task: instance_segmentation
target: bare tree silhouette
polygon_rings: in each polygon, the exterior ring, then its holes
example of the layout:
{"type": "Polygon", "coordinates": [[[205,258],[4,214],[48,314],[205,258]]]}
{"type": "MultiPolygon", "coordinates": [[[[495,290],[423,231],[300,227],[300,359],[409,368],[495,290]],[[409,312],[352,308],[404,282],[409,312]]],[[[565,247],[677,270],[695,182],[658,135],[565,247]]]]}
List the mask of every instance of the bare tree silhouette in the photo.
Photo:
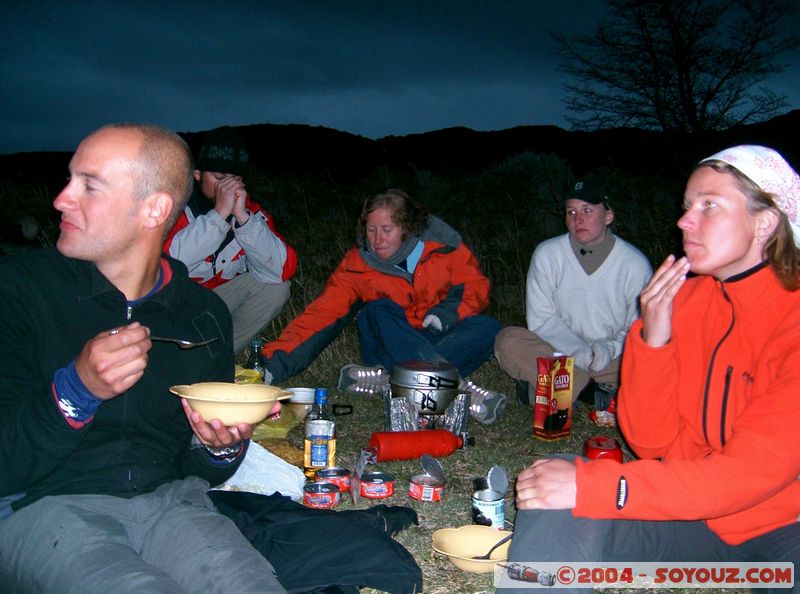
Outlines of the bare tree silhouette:
{"type": "Polygon", "coordinates": [[[571,38],[553,33],[562,62],[559,69],[573,76],[573,81],[565,85],[568,95],[565,101],[569,110],[577,115],[567,118],[576,129],[626,127],[681,132],[699,132],[725,129],[738,124],[758,122],[778,114],[787,105],[786,98],[761,85],[772,74],[782,72],[786,66],[777,61],[781,54],[797,46],[800,38],[794,34],[779,35],[779,23],[797,10],[796,0],[607,0],[608,14],[597,27],[593,35],[571,38]]]}

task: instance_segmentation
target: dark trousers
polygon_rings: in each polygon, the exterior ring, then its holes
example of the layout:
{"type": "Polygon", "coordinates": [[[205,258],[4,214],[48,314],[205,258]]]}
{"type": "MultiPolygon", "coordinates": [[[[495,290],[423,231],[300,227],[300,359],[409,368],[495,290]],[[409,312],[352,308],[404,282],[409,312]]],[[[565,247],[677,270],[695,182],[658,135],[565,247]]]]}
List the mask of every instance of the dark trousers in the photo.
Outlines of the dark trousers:
{"type": "Polygon", "coordinates": [[[462,378],[466,377],[492,356],[495,337],[501,328],[501,324],[489,316],[477,315],[466,318],[444,333],[432,332],[426,329],[418,330],[410,325],[401,306],[389,299],[381,299],[366,304],[358,314],[357,321],[362,361],[367,366],[381,365],[390,372],[395,364],[415,360],[422,360],[430,362],[447,362],[457,367],[462,378]]]}
{"type": "MultiPolygon", "coordinates": [[[[773,589],[775,593],[800,593],[800,522],[795,523],[734,546],[726,544],[701,521],[660,521],[598,520],[574,517],[570,510],[520,510],[516,516],[513,539],[509,552],[509,561],[534,566],[536,562],[686,562],[691,561],[714,562],[794,562],[794,589],[773,589]]],[[[534,589],[500,588],[497,593],[516,594],[534,589]]],[[[592,593],[591,589],[557,589],[563,591],[592,593]]]]}

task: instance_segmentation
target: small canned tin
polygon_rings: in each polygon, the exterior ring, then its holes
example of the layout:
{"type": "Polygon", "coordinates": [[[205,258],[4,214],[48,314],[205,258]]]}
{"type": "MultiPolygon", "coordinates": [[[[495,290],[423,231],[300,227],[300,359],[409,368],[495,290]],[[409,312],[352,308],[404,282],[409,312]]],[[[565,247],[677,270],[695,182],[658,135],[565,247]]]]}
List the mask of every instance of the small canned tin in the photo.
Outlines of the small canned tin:
{"type": "Polygon", "coordinates": [[[621,463],[623,462],[623,454],[619,442],[613,438],[605,436],[593,436],[586,440],[584,444],[584,457],[591,459],[597,459],[606,458],[614,460],[621,463]]]}
{"type": "Polygon", "coordinates": [[[322,509],[330,509],[336,506],[340,500],[340,491],[338,486],[332,483],[317,481],[318,482],[308,483],[303,487],[303,503],[308,507],[322,509]]]}
{"type": "Polygon", "coordinates": [[[342,467],[328,467],[330,468],[321,469],[317,471],[315,476],[317,481],[328,482],[336,485],[340,488],[340,493],[344,493],[350,491],[351,481],[351,472],[349,469],[342,467]]]}
{"type": "Polygon", "coordinates": [[[504,494],[498,492],[490,489],[485,489],[474,492],[472,499],[472,518],[474,524],[489,526],[498,530],[503,530],[505,526],[505,503],[504,494]]]}
{"type": "Polygon", "coordinates": [[[441,501],[444,493],[444,484],[432,476],[426,473],[421,473],[411,477],[409,484],[409,496],[414,499],[421,501],[427,501],[436,502],[441,501]]]}
{"type": "Polygon", "coordinates": [[[390,473],[374,471],[362,474],[360,485],[360,495],[367,498],[388,498],[394,494],[394,476],[390,473]]]}
{"type": "Polygon", "coordinates": [[[424,472],[411,476],[409,483],[409,496],[414,499],[422,501],[441,501],[444,493],[445,479],[445,474],[444,469],[440,462],[433,457],[427,454],[423,454],[419,459],[424,472]]]}

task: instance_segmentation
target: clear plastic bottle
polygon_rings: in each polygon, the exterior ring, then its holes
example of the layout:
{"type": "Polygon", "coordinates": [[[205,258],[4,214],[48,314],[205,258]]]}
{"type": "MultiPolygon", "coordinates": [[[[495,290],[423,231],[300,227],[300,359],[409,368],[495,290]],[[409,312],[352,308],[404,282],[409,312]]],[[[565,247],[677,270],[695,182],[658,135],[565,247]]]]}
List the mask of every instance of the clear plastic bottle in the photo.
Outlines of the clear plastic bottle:
{"type": "Polygon", "coordinates": [[[262,351],[264,344],[264,340],[260,337],[257,336],[252,339],[250,343],[250,354],[246,366],[248,368],[256,371],[260,374],[262,382],[264,380],[266,370],[262,351]]]}
{"type": "Polygon", "coordinates": [[[305,419],[304,444],[304,473],[309,478],[313,478],[318,470],[335,466],[336,442],[336,433],[334,417],[328,406],[328,391],[324,388],[317,388],[315,392],[315,402],[305,419]]]}

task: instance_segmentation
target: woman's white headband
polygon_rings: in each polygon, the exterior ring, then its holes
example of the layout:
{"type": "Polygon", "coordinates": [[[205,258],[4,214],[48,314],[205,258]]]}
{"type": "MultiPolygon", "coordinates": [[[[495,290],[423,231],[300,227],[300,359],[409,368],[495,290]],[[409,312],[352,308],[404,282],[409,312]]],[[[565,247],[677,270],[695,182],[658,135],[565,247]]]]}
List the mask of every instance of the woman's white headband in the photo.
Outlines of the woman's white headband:
{"type": "Polygon", "coordinates": [[[763,190],[771,194],[778,208],[787,215],[792,229],[796,245],[800,248],[800,176],[777,151],[767,147],[755,145],[741,145],[725,149],[704,159],[700,163],[712,160],[722,161],[734,167],[763,190]]]}

